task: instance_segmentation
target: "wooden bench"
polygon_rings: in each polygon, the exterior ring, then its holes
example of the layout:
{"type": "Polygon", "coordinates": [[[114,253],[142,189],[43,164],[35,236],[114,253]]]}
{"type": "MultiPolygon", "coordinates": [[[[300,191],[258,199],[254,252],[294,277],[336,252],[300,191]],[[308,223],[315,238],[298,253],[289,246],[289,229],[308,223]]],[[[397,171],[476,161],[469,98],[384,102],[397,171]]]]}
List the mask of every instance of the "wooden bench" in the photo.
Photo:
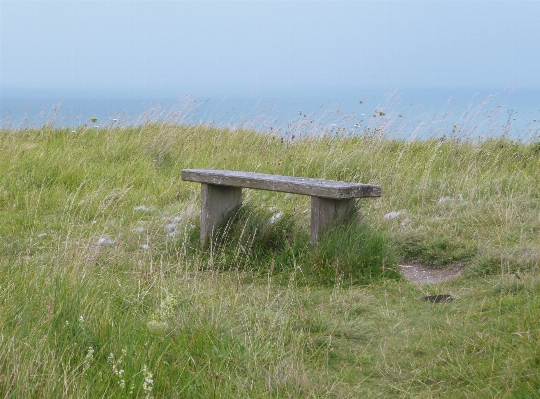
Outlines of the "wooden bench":
{"type": "Polygon", "coordinates": [[[311,196],[311,244],[314,245],[330,222],[341,222],[347,219],[354,207],[355,198],[372,197],[381,197],[381,187],[376,185],[343,182],[339,181],[294,177],[238,171],[203,169],[186,169],[181,172],[181,180],[202,183],[201,230],[200,234],[201,242],[205,243],[213,232],[214,228],[220,224],[228,214],[238,209],[242,203],[242,188],[258,189],[291,193],[311,196]]]}

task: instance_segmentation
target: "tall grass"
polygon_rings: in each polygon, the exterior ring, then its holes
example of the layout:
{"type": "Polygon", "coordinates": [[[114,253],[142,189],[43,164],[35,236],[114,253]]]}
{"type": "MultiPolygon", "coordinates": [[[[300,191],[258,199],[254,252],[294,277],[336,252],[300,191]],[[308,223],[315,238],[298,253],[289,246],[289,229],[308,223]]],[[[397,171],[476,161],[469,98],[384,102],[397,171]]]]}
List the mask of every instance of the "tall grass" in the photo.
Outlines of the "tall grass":
{"type": "Polygon", "coordinates": [[[340,134],[296,137],[257,133],[252,130],[147,123],[137,127],[60,129],[44,128],[0,131],[0,394],[6,397],[441,397],[533,397],[540,394],[538,307],[540,153],[538,143],[495,138],[479,141],[464,139],[397,140],[371,132],[351,137],[340,134]],[[360,199],[357,221],[330,233],[313,251],[308,247],[309,197],[245,190],[246,207],[213,240],[209,249],[198,245],[199,186],[179,179],[183,168],[222,168],[380,184],[384,192],[380,199],[360,199]],[[416,286],[396,277],[396,262],[422,262],[438,267],[459,263],[465,267],[467,279],[430,287],[416,286]],[[421,302],[424,295],[447,292],[456,299],[447,305],[421,302]]]}

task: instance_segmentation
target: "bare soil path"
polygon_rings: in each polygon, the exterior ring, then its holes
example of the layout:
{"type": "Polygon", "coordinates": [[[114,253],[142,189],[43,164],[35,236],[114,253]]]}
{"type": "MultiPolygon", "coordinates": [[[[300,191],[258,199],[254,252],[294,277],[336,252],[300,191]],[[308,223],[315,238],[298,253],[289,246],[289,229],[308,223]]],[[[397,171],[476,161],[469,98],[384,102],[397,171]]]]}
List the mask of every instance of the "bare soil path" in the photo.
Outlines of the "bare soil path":
{"type": "Polygon", "coordinates": [[[400,264],[399,266],[403,276],[412,282],[418,284],[433,284],[451,280],[459,278],[461,275],[462,266],[460,265],[453,266],[445,269],[437,269],[421,264],[400,264]]]}

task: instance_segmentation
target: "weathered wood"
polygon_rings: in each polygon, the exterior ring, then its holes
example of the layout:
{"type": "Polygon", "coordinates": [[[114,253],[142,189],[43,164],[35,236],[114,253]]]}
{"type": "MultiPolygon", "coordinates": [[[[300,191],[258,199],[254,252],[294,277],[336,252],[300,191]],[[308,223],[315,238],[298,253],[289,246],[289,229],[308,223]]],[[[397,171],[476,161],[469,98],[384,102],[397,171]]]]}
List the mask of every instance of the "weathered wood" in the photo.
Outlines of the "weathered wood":
{"type": "Polygon", "coordinates": [[[222,223],[225,217],[238,209],[242,203],[242,188],[236,187],[223,186],[206,184],[202,184],[201,191],[202,202],[201,215],[201,224],[200,239],[203,244],[212,236],[214,229],[222,223]]]}
{"type": "Polygon", "coordinates": [[[368,197],[379,197],[381,194],[381,187],[376,185],[344,182],[332,180],[283,176],[249,172],[223,170],[201,169],[188,169],[182,171],[181,176],[183,180],[208,184],[276,191],[326,198],[339,199],[346,199],[368,197]]]}
{"type": "Polygon", "coordinates": [[[331,199],[312,196],[311,199],[311,215],[310,242],[313,247],[326,229],[331,223],[338,223],[346,221],[350,216],[354,210],[355,200],[354,198],[348,199],[331,199]]]}
{"type": "Polygon", "coordinates": [[[355,198],[370,197],[378,197],[382,194],[380,186],[368,184],[351,183],[329,180],[283,176],[267,174],[224,170],[200,169],[188,169],[182,171],[181,176],[183,180],[202,183],[201,240],[203,244],[210,238],[216,226],[230,213],[239,208],[242,202],[242,188],[248,188],[292,193],[311,196],[311,244],[314,245],[326,229],[332,222],[337,223],[345,221],[350,215],[354,208],[355,198]]]}

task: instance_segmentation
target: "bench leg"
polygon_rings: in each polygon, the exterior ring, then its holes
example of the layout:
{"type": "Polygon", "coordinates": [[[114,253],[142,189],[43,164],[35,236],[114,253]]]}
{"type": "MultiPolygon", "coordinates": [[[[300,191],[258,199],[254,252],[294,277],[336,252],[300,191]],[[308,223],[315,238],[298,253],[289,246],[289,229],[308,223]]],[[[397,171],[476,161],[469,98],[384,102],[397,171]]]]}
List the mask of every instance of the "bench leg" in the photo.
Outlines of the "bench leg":
{"type": "Polygon", "coordinates": [[[215,228],[221,223],[228,214],[238,209],[242,203],[242,188],[207,184],[203,183],[201,195],[202,199],[201,216],[201,226],[200,235],[201,243],[204,244],[211,236],[215,228]]]}
{"type": "Polygon", "coordinates": [[[355,198],[339,200],[311,196],[311,234],[310,241],[312,246],[315,246],[317,241],[322,235],[325,229],[329,223],[345,221],[351,214],[354,208],[355,202],[355,198]]]}

